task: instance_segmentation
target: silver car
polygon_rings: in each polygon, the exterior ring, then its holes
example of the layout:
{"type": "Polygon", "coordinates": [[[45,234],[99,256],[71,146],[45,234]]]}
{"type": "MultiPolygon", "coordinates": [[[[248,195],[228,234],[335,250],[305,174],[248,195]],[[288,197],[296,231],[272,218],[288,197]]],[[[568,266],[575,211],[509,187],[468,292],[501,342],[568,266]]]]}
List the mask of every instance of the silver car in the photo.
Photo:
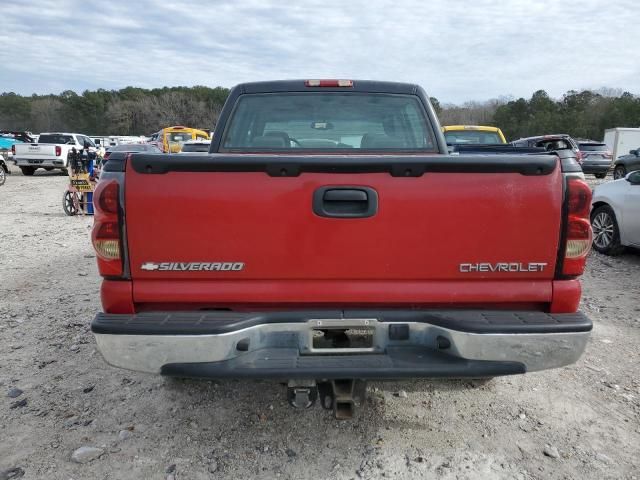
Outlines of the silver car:
{"type": "Polygon", "coordinates": [[[621,179],[599,185],[595,189],[593,193],[591,219],[591,223],[593,230],[593,247],[596,251],[609,255],[616,255],[622,253],[626,246],[640,247],[640,171],[634,171],[621,179]]]}

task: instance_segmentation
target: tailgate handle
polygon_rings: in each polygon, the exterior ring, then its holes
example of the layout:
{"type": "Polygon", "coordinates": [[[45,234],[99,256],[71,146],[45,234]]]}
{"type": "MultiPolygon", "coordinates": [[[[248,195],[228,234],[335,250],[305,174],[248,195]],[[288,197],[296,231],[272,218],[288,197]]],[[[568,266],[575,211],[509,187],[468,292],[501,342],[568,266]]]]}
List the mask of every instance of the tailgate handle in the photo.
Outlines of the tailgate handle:
{"type": "Polygon", "coordinates": [[[377,213],[378,203],[378,196],[376,191],[370,187],[336,186],[325,186],[316,190],[313,195],[313,209],[314,213],[323,217],[338,218],[365,218],[373,216],[377,213]]]}
{"type": "Polygon", "coordinates": [[[366,202],[368,199],[366,192],[362,190],[352,189],[332,189],[325,191],[324,197],[324,202],[333,202],[337,201],[346,202],[366,202]]]}

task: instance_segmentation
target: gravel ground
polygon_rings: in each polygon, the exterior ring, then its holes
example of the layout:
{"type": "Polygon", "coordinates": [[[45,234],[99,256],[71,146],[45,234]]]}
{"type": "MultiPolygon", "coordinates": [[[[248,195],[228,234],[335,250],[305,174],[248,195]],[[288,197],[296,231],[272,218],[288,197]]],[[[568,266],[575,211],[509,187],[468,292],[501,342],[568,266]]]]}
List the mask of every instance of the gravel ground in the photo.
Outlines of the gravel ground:
{"type": "Polygon", "coordinates": [[[99,279],[89,238],[91,217],[65,217],[60,204],[67,177],[41,170],[33,177],[23,177],[16,168],[0,191],[0,428],[0,478],[92,479],[319,478],[490,478],[495,479],[640,478],[640,368],[638,343],[640,322],[640,255],[637,251],[613,258],[592,254],[584,281],[583,309],[594,319],[595,328],[585,355],[578,363],[564,369],[496,379],[485,385],[468,381],[419,381],[370,384],[366,407],[351,421],[339,422],[319,407],[309,411],[294,411],[286,405],[283,386],[270,382],[235,382],[178,381],[111,368],[102,360],[88,327],[90,320],[99,308],[99,279]]]}

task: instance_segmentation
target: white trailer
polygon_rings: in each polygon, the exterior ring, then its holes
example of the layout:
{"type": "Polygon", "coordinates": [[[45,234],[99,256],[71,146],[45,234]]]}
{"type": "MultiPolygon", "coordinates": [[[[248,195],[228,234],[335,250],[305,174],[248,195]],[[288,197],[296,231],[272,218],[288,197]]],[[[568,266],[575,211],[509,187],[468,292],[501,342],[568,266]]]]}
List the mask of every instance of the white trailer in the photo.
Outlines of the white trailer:
{"type": "Polygon", "coordinates": [[[97,146],[101,146],[107,149],[110,147],[122,144],[131,144],[146,143],[146,137],[142,136],[117,136],[92,136],[91,138],[97,146]]]}
{"type": "Polygon", "coordinates": [[[118,145],[117,137],[113,136],[92,136],[91,139],[93,140],[97,147],[102,147],[106,149],[112,146],[118,145]]]}
{"type": "Polygon", "coordinates": [[[635,128],[618,127],[605,130],[604,138],[604,142],[612,153],[613,161],[617,160],[620,156],[629,154],[630,150],[634,150],[640,148],[640,128],[635,128]]]}

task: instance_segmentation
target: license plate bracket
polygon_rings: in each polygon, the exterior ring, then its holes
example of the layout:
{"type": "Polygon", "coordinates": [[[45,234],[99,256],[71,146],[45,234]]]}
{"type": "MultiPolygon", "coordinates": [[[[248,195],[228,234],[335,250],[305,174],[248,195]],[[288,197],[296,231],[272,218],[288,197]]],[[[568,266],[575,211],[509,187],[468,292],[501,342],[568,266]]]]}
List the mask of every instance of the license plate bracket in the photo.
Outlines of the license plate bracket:
{"type": "Polygon", "coordinates": [[[310,321],[308,335],[303,350],[315,353],[335,354],[344,353],[367,353],[379,351],[377,325],[377,320],[373,319],[321,319],[310,321]]]}

